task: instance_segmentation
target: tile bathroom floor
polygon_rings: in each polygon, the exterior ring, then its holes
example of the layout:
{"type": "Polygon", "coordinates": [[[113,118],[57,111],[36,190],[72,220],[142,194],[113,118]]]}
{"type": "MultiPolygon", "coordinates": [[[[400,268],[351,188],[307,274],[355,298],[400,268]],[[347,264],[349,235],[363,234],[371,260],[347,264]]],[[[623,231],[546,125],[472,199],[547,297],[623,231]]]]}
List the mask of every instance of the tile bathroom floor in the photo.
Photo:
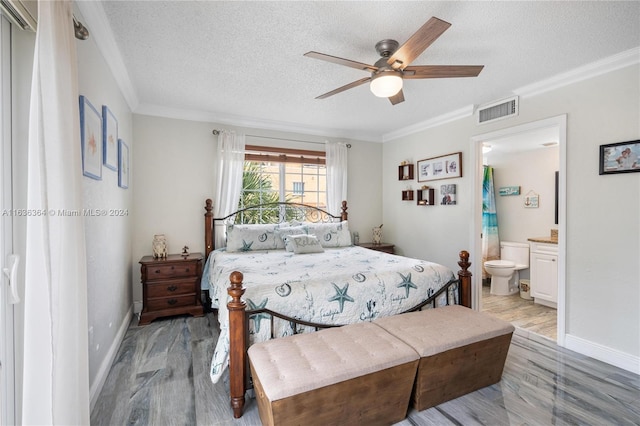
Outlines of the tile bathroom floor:
{"type": "Polygon", "coordinates": [[[534,301],[521,298],[519,293],[509,296],[495,296],[490,294],[490,286],[483,285],[482,311],[490,314],[511,323],[516,327],[526,331],[535,333],[555,341],[557,340],[557,313],[556,309],[534,303],[534,301]]]}

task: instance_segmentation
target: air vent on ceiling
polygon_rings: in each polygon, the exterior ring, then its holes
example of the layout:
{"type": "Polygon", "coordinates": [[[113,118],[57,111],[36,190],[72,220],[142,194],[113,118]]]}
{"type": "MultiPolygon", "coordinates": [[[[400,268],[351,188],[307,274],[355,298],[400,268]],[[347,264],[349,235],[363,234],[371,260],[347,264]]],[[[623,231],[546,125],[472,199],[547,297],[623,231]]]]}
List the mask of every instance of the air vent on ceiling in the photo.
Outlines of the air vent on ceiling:
{"type": "Polygon", "coordinates": [[[36,31],[37,21],[37,1],[33,0],[0,0],[0,9],[5,17],[24,30],[36,31]]]}
{"type": "Polygon", "coordinates": [[[479,107],[477,111],[477,123],[482,124],[518,115],[518,96],[496,102],[479,107]]]}

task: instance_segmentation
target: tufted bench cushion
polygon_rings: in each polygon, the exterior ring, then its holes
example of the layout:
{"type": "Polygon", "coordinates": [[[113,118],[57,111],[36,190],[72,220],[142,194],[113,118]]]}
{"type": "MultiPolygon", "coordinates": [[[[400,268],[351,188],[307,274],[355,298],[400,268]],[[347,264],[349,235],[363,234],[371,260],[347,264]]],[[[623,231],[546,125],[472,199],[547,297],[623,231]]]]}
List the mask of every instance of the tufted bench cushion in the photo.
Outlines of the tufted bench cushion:
{"type": "Polygon", "coordinates": [[[359,323],[346,326],[276,339],[252,345],[248,351],[261,420],[265,424],[283,425],[288,424],[390,424],[405,419],[419,357],[413,349],[381,328],[371,323],[359,323]]]}
{"type": "Polygon", "coordinates": [[[514,327],[509,323],[465,307],[457,305],[443,307],[377,319],[374,323],[411,346],[421,357],[412,396],[413,406],[420,411],[500,381],[514,327]]]}

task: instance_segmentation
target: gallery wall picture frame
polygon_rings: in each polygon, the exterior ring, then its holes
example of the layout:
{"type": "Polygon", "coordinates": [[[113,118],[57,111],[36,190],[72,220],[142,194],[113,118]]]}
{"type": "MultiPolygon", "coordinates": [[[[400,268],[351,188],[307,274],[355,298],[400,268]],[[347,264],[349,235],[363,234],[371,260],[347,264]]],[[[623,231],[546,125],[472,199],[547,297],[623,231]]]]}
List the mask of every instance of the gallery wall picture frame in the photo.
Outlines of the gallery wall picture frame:
{"type": "Polygon", "coordinates": [[[459,152],[436,157],[420,160],[417,162],[418,172],[418,182],[422,182],[435,180],[462,177],[462,173],[461,152],[459,152]]]}
{"type": "Polygon", "coordinates": [[[441,186],[440,190],[441,196],[441,205],[457,205],[457,184],[445,184],[441,186]]]}
{"type": "Polygon", "coordinates": [[[515,196],[520,195],[520,186],[507,186],[503,187],[499,187],[499,195],[502,196],[515,196]]]}
{"type": "Polygon", "coordinates": [[[600,145],[599,166],[599,175],[636,172],[640,172],[640,140],[600,145]]]}
{"type": "Polygon", "coordinates": [[[81,95],[79,99],[80,124],[81,132],[81,147],[83,175],[96,180],[102,180],[102,157],[103,151],[100,145],[102,133],[102,118],[99,112],[90,102],[86,97],[81,95]]]}
{"type": "Polygon", "coordinates": [[[539,206],[539,194],[531,190],[525,195],[524,200],[524,207],[527,208],[538,208],[539,206]]]}
{"type": "Polygon", "coordinates": [[[105,105],[102,106],[103,128],[102,140],[103,158],[103,164],[108,168],[115,171],[118,165],[118,122],[112,111],[105,105]]]}
{"type": "Polygon", "coordinates": [[[130,169],[129,154],[129,149],[127,144],[121,139],[118,139],[118,186],[126,190],[129,186],[130,169]]]}

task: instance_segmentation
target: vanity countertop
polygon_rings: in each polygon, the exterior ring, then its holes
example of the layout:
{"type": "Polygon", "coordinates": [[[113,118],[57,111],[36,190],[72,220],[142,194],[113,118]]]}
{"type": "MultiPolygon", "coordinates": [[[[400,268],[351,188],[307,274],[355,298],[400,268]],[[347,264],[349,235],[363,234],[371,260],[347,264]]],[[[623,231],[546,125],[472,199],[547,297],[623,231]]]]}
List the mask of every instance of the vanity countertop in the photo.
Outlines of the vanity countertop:
{"type": "Polygon", "coordinates": [[[545,237],[531,237],[533,238],[528,238],[528,241],[535,242],[553,244],[558,244],[558,242],[557,238],[545,237]]]}

